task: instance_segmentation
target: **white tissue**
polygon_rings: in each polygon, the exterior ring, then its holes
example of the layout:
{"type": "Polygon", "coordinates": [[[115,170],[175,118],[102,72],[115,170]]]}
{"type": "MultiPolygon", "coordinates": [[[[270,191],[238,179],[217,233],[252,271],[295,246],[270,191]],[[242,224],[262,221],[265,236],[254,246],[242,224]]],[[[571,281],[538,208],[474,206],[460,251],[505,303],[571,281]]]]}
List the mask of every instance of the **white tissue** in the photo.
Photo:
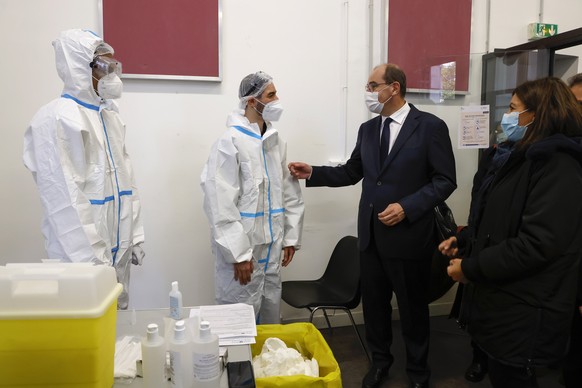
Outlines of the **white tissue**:
{"type": "Polygon", "coordinates": [[[264,343],[261,353],[253,358],[253,369],[257,378],[275,376],[289,376],[301,374],[313,377],[319,377],[319,371],[318,364],[315,358],[310,360],[305,358],[296,350],[292,348],[288,348],[284,342],[278,338],[270,337],[264,343]]]}
{"type": "Polygon", "coordinates": [[[133,380],[136,376],[137,371],[136,366],[136,361],[141,359],[141,344],[140,340],[130,336],[124,336],[124,337],[116,341],[115,347],[114,366],[114,378],[123,380],[124,379],[133,380]]]}

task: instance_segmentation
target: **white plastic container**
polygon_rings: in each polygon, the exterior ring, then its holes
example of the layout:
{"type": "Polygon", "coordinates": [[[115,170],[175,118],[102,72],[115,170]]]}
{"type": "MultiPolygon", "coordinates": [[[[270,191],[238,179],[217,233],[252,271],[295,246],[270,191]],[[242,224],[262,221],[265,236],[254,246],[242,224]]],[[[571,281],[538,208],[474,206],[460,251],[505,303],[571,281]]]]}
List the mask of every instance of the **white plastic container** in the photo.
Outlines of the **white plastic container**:
{"type": "Polygon", "coordinates": [[[185,322],[182,320],[175,322],[174,332],[169,344],[170,362],[170,376],[172,383],[172,387],[179,388],[191,388],[193,383],[192,349],[192,343],[186,332],[185,322]]]}
{"type": "Polygon", "coordinates": [[[141,346],[142,350],[142,364],[143,382],[145,388],[158,388],[163,387],[167,384],[166,369],[166,344],[164,338],[159,335],[158,324],[149,324],[147,328],[147,334],[146,338],[142,340],[141,346]]]}
{"type": "Polygon", "coordinates": [[[182,295],[178,287],[178,282],[174,281],[171,285],[172,286],[171,290],[169,294],[170,302],[170,317],[176,320],[179,320],[183,318],[183,306],[182,295]]]}
{"type": "Polygon", "coordinates": [[[0,267],[0,371],[0,387],[94,387],[103,388],[113,386],[114,358],[117,309],[117,298],[123,287],[118,284],[114,268],[106,266],[96,266],[90,263],[31,263],[27,264],[9,264],[0,267]]]}
{"type": "Polygon", "coordinates": [[[211,333],[210,322],[201,320],[199,328],[199,337],[194,339],[193,344],[194,387],[199,388],[218,388],[220,384],[219,346],[219,340],[217,336],[211,333]]]}

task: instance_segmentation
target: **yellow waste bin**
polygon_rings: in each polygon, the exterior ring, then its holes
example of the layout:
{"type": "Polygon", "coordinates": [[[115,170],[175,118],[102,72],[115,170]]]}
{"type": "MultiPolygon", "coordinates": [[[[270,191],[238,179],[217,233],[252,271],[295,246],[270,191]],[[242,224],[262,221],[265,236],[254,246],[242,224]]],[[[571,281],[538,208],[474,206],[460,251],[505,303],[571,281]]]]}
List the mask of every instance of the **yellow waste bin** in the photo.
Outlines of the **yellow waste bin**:
{"type": "Polygon", "coordinates": [[[309,377],[304,375],[288,376],[278,376],[256,379],[257,388],[277,388],[286,387],[290,388],[305,387],[321,387],[342,388],[340,368],[329,346],[317,328],[312,323],[294,323],[283,325],[257,325],[257,332],[256,343],[251,346],[252,356],[254,357],[260,354],[264,343],[267,338],[274,337],[278,338],[284,342],[290,348],[301,350],[304,356],[310,358],[315,358],[319,365],[320,377],[309,377]],[[297,343],[301,349],[298,349],[297,343]]]}

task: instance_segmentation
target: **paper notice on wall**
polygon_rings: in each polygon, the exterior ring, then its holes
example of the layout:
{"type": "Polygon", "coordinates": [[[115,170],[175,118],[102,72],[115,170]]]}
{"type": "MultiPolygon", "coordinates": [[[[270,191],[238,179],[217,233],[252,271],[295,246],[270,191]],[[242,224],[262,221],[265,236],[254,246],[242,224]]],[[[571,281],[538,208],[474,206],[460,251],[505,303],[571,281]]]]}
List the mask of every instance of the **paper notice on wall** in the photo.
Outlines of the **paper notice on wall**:
{"type": "Polygon", "coordinates": [[[478,106],[461,106],[460,114],[458,140],[458,146],[460,149],[465,148],[489,148],[489,105],[480,105],[478,106]]]}

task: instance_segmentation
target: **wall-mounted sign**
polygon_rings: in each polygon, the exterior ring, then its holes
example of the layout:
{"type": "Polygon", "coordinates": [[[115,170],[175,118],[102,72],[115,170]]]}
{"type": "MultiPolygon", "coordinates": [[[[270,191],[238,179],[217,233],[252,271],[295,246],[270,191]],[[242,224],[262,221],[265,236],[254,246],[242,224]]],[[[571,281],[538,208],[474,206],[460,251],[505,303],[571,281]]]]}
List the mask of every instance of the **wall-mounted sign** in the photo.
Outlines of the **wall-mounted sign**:
{"type": "Polygon", "coordinates": [[[528,40],[532,40],[544,38],[556,35],[558,32],[558,24],[536,23],[530,23],[528,26],[528,40]]]}

